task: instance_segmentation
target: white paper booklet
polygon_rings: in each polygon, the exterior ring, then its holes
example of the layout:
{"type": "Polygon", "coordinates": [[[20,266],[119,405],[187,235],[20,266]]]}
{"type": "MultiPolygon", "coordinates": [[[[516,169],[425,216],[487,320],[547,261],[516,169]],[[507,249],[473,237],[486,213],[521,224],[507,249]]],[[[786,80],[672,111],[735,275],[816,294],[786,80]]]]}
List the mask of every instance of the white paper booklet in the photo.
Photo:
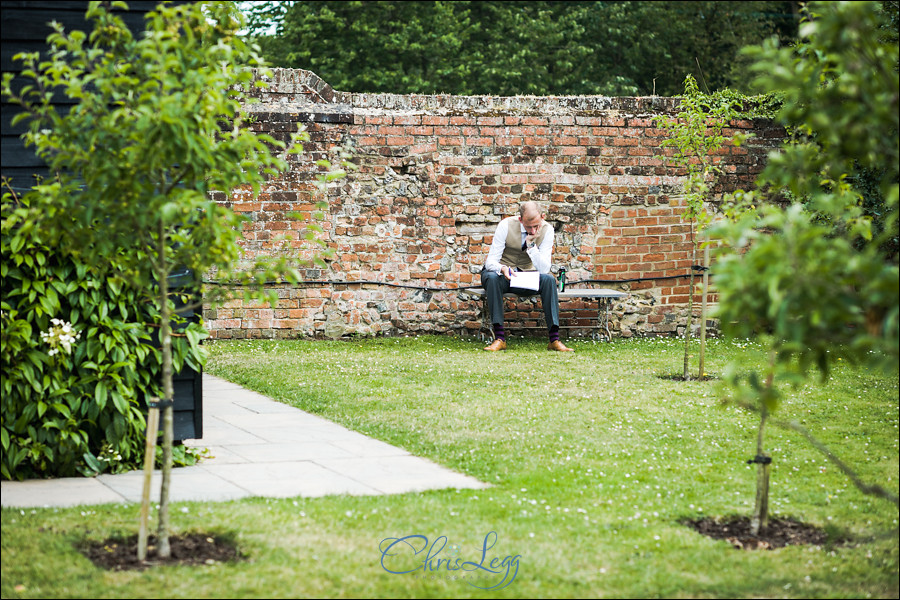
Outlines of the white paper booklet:
{"type": "Polygon", "coordinates": [[[512,276],[510,282],[510,287],[513,288],[534,291],[539,291],[540,275],[539,271],[521,271],[512,273],[512,276]]]}

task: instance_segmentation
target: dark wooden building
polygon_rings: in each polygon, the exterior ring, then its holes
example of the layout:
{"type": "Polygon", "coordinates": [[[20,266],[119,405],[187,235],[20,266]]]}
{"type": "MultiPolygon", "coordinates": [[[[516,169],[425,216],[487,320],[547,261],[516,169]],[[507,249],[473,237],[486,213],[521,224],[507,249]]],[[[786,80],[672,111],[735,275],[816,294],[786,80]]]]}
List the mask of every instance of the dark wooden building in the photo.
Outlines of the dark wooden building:
{"type": "MultiPolygon", "coordinates": [[[[84,16],[89,2],[64,0],[52,1],[22,1],[0,0],[0,24],[2,28],[2,52],[0,56],[0,67],[3,73],[15,73],[14,89],[19,89],[26,82],[18,76],[22,69],[21,63],[13,60],[13,56],[21,52],[43,52],[47,49],[46,38],[53,30],[50,25],[50,21],[57,21],[68,31],[79,29],[87,30],[89,25],[84,16]]],[[[10,120],[18,111],[18,107],[7,103],[4,98],[2,108],[2,156],[0,162],[3,176],[10,178],[14,186],[26,188],[33,183],[35,175],[44,177],[49,174],[46,165],[26,147],[19,137],[27,128],[23,122],[13,128],[10,120]]],[[[150,1],[130,1],[128,11],[115,10],[133,32],[143,31],[145,14],[156,7],[157,3],[150,1]]],[[[55,100],[62,106],[72,102],[60,94],[55,100]]]]}
{"type": "MultiPolygon", "coordinates": [[[[44,52],[47,48],[46,38],[53,30],[49,23],[56,21],[62,24],[66,30],[89,30],[90,26],[85,17],[88,2],[60,0],[44,1],[22,1],[0,0],[0,16],[2,51],[0,65],[4,73],[14,73],[13,90],[19,90],[27,81],[20,76],[22,64],[12,58],[20,52],[44,52]]],[[[0,147],[0,173],[10,181],[12,187],[18,191],[29,189],[37,178],[50,176],[47,166],[35,153],[32,148],[26,148],[21,136],[27,129],[25,122],[13,127],[11,123],[13,116],[19,113],[21,108],[2,99],[2,143],[0,147]]],[[[175,440],[202,438],[202,374],[186,367],[175,378],[175,440]]],[[[129,11],[115,10],[136,35],[144,30],[146,13],[156,8],[157,1],[128,1],[129,11]]],[[[73,101],[60,94],[54,100],[62,113],[73,101]]],[[[183,315],[194,320],[199,320],[199,312],[183,315]]],[[[190,280],[183,273],[179,280],[190,280]]]]}

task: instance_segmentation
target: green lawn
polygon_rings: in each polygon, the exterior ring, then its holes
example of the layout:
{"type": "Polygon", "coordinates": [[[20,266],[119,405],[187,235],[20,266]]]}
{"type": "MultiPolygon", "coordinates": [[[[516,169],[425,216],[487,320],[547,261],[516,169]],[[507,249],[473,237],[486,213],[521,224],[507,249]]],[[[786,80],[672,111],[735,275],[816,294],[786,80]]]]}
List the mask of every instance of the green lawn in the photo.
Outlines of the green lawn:
{"type": "MultiPolygon", "coordinates": [[[[4,510],[2,516],[2,597],[801,597],[898,597],[898,514],[895,505],[863,495],[797,433],[769,428],[767,447],[773,458],[771,501],[773,516],[789,516],[827,529],[834,538],[850,538],[848,543],[747,552],[700,535],[680,523],[688,517],[750,515],[755,494],[755,470],[745,462],[755,454],[755,416],[720,404],[716,381],[679,383],[664,376],[680,374],[684,346],[672,339],[621,341],[609,344],[573,341],[575,354],[547,353],[545,340],[512,340],[506,353],[487,354],[476,341],[439,337],[408,339],[370,339],[347,342],[221,342],[210,344],[210,372],[493,484],[487,490],[441,491],[390,496],[262,499],[223,503],[178,503],[172,513],[178,531],[205,531],[232,535],[247,560],[232,564],[118,573],[99,571],[75,549],[79,543],[136,532],[138,506],[99,506],[68,509],[4,510]],[[425,535],[433,558],[444,537],[446,545],[437,558],[511,565],[510,572],[476,578],[448,568],[402,575],[386,572],[379,549],[383,539],[425,535]]],[[[816,380],[791,393],[778,414],[801,422],[867,479],[898,493],[898,384],[895,375],[874,374],[841,364],[824,383],[816,380]]],[[[715,376],[733,359],[748,367],[762,365],[763,352],[755,343],[712,340],[707,351],[708,373],[715,376]]],[[[414,569],[411,551],[395,559],[414,569]]]]}

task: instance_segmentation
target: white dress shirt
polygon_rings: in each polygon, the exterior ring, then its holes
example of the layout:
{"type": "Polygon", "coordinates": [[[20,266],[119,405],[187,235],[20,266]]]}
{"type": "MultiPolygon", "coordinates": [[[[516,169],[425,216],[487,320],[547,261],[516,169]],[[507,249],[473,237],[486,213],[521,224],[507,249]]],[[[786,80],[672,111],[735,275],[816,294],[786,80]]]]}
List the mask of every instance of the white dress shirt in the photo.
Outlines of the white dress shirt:
{"type": "MultiPolygon", "coordinates": [[[[519,220],[512,221],[504,218],[498,225],[494,235],[487,259],[484,266],[485,271],[501,272],[500,260],[504,250],[509,232],[507,223],[515,223],[520,227],[522,244],[528,234],[519,220]]],[[[526,248],[526,252],[530,258],[536,270],[541,273],[545,274],[550,272],[552,253],[554,242],[554,231],[551,226],[539,246],[533,245],[526,248]]]]}

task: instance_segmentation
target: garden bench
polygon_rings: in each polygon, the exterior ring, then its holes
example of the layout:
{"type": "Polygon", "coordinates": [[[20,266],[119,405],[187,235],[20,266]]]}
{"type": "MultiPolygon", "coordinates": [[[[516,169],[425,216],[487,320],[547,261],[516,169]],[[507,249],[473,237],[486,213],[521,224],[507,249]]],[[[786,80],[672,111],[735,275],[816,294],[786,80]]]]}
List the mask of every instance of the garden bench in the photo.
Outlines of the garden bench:
{"type": "MultiPolygon", "coordinates": [[[[611,340],[611,333],[609,329],[609,312],[613,300],[626,297],[628,293],[607,288],[589,289],[569,289],[558,293],[560,304],[567,299],[597,300],[597,313],[591,336],[592,340],[611,340]]],[[[484,288],[467,288],[467,293],[480,298],[482,302],[481,321],[479,335],[484,342],[492,341],[494,337],[493,330],[487,305],[484,288]]],[[[539,296],[522,296],[512,293],[506,293],[503,298],[539,298],[539,296]]],[[[584,328],[580,325],[567,326],[560,323],[560,329],[584,328]]]]}

